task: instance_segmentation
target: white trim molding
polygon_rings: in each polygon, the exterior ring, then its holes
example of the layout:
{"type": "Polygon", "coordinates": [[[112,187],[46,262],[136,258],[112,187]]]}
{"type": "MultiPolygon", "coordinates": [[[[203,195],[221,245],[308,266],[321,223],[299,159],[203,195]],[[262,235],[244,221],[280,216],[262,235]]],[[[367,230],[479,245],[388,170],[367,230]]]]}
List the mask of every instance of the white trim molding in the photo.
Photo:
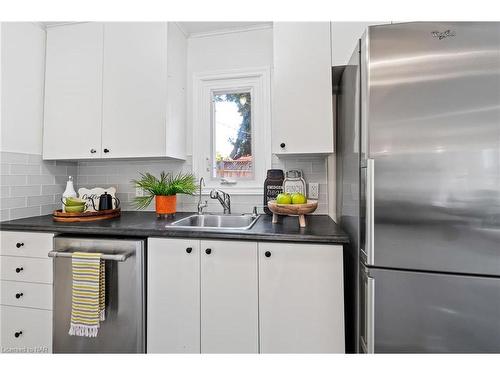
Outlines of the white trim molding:
{"type": "Polygon", "coordinates": [[[261,30],[269,29],[273,29],[273,25],[270,21],[269,24],[261,24],[245,26],[231,28],[221,29],[209,31],[190,33],[188,38],[201,38],[218,36],[228,34],[245,32],[261,30]]]}
{"type": "Polygon", "coordinates": [[[270,67],[260,67],[262,68],[240,69],[194,73],[193,79],[193,172],[205,178],[207,191],[213,188],[217,188],[233,194],[262,194],[263,185],[266,175],[266,170],[271,168],[271,74],[270,67]],[[254,172],[254,179],[247,181],[241,180],[235,185],[221,184],[219,180],[211,178],[212,136],[212,96],[214,92],[241,88],[250,89],[252,93],[252,116],[253,138],[254,172]]]}

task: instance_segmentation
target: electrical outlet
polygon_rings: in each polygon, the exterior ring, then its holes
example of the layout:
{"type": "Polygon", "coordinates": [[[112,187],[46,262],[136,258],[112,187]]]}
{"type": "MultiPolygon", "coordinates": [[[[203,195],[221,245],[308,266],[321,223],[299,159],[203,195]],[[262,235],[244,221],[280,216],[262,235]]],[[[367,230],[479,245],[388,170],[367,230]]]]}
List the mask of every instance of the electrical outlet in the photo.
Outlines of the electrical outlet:
{"type": "Polygon", "coordinates": [[[309,183],[308,186],[308,197],[312,199],[318,199],[319,197],[319,183],[309,183]]]}
{"type": "Polygon", "coordinates": [[[140,197],[144,196],[144,192],[142,188],[137,187],[135,193],[136,197],[140,197]]]}

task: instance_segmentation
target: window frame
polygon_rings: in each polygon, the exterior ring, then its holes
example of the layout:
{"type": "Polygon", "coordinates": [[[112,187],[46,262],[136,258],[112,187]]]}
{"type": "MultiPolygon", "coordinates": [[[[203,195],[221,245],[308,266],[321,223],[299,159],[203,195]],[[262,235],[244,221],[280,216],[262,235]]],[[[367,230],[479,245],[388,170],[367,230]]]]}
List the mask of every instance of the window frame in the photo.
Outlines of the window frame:
{"type": "Polygon", "coordinates": [[[271,120],[270,67],[263,68],[241,69],[199,73],[193,75],[193,172],[199,177],[204,177],[206,185],[203,190],[205,194],[212,189],[220,189],[232,194],[248,194],[255,195],[262,194],[267,169],[271,168],[271,120]],[[215,118],[213,101],[213,95],[219,93],[232,92],[250,92],[252,99],[252,150],[254,178],[250,180],[244,179],[239,179],[236,184],[222,184],[220,179],[212,179],[212,167],[215,143],[214,134],[215,130],[214,123],[215,118]],[[210,138],[210,142],[205,141],[210,138]]]}

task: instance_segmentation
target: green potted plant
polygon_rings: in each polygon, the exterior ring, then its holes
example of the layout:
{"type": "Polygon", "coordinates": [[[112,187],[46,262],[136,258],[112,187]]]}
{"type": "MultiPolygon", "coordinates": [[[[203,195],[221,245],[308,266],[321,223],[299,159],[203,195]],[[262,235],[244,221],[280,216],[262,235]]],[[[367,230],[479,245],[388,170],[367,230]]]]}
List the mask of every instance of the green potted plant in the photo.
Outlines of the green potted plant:
{"type": "Polygon", "coordinates": [[[143,209],[150,205],[154,197],[155,205],[156,214],[160,217],[167,214],[174,214],[176,211],[176,194],[186,194],[191,195],[195,192],[197,188],[195,176],[190,173],[179,173],[175,175],[169,173],[161,172],[159,179],[150,173],[140,174],[141,178],[137,180],[131,180],[136,188],[140,188],[144,191],[146,195],[133,198],[133,205],[138,209],[143,209]]]}

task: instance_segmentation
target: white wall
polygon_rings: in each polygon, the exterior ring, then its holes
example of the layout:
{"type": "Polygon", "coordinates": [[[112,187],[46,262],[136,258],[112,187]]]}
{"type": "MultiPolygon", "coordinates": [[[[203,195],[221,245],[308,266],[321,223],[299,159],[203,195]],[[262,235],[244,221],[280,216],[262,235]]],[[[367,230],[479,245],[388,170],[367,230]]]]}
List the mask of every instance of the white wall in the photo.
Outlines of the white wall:
{"type": "Polygon", "coordinates": [[[187,153],[192,155],[192,107],[191,105],[193,96],[192,89],[192,78],[195,73],[233,69],[239,69],[257,67],[272,66],[273,62],[273,39],[272,28],[208,36],[189,38],[188,43],[187,91],[187,117],[188,121],[187,138],[187,153]]]}
{"type": "Polygon", "coordinates": [[[1,30],[1,135],[0,151],[36,154],[42,154],[43,101],[45,49],[45,31],[38,25],[34,23],[22,22],[24,23],[2,23],[1,30]]]}

